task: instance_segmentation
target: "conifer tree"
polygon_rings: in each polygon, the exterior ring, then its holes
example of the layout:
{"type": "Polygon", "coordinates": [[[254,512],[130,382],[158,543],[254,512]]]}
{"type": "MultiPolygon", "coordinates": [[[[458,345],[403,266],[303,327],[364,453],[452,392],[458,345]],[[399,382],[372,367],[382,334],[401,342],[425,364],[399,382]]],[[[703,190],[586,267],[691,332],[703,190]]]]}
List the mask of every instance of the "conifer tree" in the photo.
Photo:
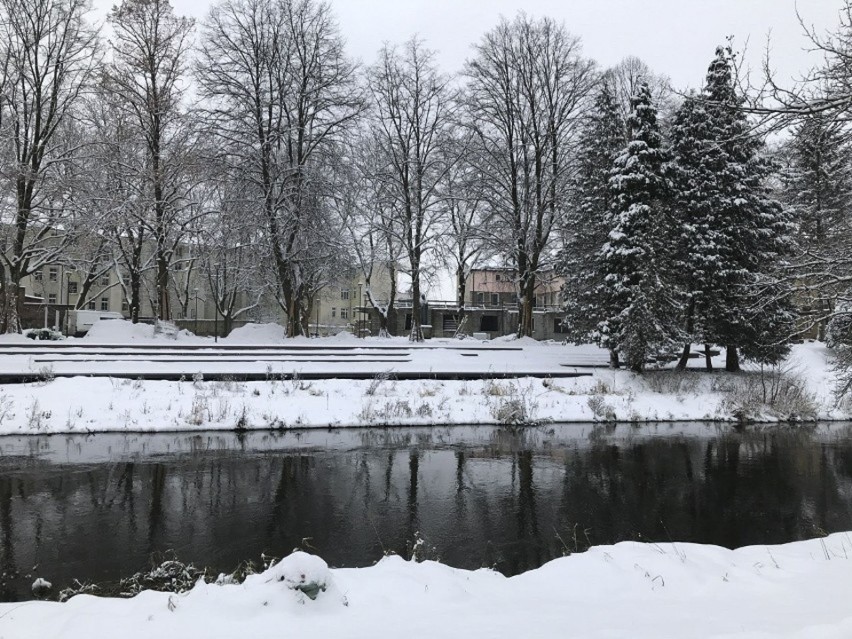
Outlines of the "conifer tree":
{"type": "Polygon", "coordinates": [[[632,101],[632,110],[627,123],[630,138],[623,152],[615,161],[610,183],[612,201],[612,229],[602,251],[607,299],[612,301],[612,308],[608,318],[601,322],[599,344],[622,354],[630,370],[641,373],[648,358],[657,350],[665,347],[669,340],[670,329],[666,324],[672,313],[671,300],[667,295],[668,283],[665,198],[668,190],[664,173],[667,158],[657,120],[657,115],[647,83],[641,83],[632,101]]]}
{"type": "MultiPolygon", "coordinates": [[[[607,243],[612,221],[611,210],[613,196],[609,184],[614,161],[624,147],[624,126],[609,78],[605,77],[602,81],[592,109],[579,140],[578,167],[573,183],[572,205],[563,219],[563,248],[560,255],[560,270],[565,279],[562,294],[566,316],[563,321],[571,338],[579,343],[592,338],[598,328],[598,324],[608,316],[607,291],[603,281],[605,276],[602,248],[607,243]]],[[[612,366],[618,366],[617,352],[611,351],[612,366]]]]}
{"type": "MultiPolygon", "coordinates": [[[[734,56],[730,47],[719,47],[710,66],[702,96],[686,101],[677,116],[673,131],[674,162],[672,170],[677,217],[676,271],[680,274],[679,284],[686,296],[684,327],[689,338],[726,346],[726,370],[739,371],[739,350],[762,361],[777,359],[785,353],[784,336],[791,326],[790,291],[773,276],[789,252],[791,227],[787,211],[769,195],[768,179],[772,167],[763,154],[763,141],[752,132],[734,81],[734,56]]],[[[685,365],[686,349],[680,364],[685,365]]]]}
{"type": "Polygon", "coordinates": [[[814,322],[818,327],[818,337],[823,340],[828,320],[835,310],[839,296],[845,292],[846,284],[842,283],[850,264],[849,250],[852,246],[852,213],[848,210],[852,196],[852,164],[850,160],[850,145],[844,123],[824,113],[817,113],[808,117],[795,128],[787,148],[790,165],[785,176],[785,199],[791,205],[798,227],[797,240],[801,249],[796,270],[803,274],[801,295],[802,303],[816,311],[814,322]],[[815,272],[820,275],[814,277],[809,274],[815,272]]]}
{"type": "MultiPolygon", "coordinates": [[[[674,263],[680,274],[679,284],[684,296],[682,322],[686,343],[677,368],[681,370],[686,367],[692,342],[707,343],[715,342],[709,317],[720,302],[712,297],[719,291],[720,283],[715,281],[721,257],[719,253],[724,244],[720,235],[725,231],[716,228],[715,217],[720,205],[718,189],[712,188],[721,162],[722,149],[713,141],[712,128],[704,103],[699,97],[692,95],[686,98],[676,113],[671,131],[671,151],[673,156],[670,171],[673,187],[673,209],[676,213],[674,263]]],[[[707,366],[711,367],[708,348],[706,348],[707,366]]]]}

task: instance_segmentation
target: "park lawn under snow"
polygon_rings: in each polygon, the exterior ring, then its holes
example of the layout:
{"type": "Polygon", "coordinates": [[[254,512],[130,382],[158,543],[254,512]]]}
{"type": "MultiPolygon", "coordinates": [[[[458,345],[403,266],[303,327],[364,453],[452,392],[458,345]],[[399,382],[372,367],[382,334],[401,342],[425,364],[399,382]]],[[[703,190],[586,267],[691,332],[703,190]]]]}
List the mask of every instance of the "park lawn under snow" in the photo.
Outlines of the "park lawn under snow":
{"type": "MultiPolygon", "coordinates": [[[[759,372],[751,371],[742,374],[654,371],[638,376],[624,370],[596,369],[587,377],[552,379],[531,377],[509,380],[444,381],[432,380],[401,381],[392,379],[354,380],[337,379],[317,380],[282,379],[253,382],[223,381],[149,381],[115,378],[60,377],[36,383],[0,386],[0,434],[114,432],[336,427],[388,425],[483,424],[545,422],[733,420],[744,414],[755,421],[776,421],[790,418],[849,419],[849,406],[836,406],[829,355],[823,344],[811,343],[795,346],[786,366],[798,378],[804,401],[762,406],[763,388],[759,372]]],[[[524,355],[534,360],[539,352],[569,348],[561,345],[524,344],[524,355]]],[[[766,379],[767,391],[772,393],[773,379],[766,379]]]]}
{"type": "Polygon", "coordinates": [[[167,637],[194,638],[257,637],[338,637],[350,639],[380,639],[403,636],[409,639],[486,637],[490,638],[685,639],[848,639],[852,634],[852,617],[847,596],[852,590],[852,540],[846,532],[825,538],[776,546],[755,546],[733,550],[694,544],[647,544],[628,542],[598,547],[554,561],[511,579],[489,570],[465,571],[432,562],[416,563],[389,556],[370,568],[329,569],[321,559],[299,552],[239,585],[199,584],[182,595],[146,591],[131,599],[107,599],[81,594],[64,603],[33,602],[0,604],[0,636],[21,639],[95,639],[167,637]],[[313,601],[299,589],[311,583],[325,588],[313,601]]]}

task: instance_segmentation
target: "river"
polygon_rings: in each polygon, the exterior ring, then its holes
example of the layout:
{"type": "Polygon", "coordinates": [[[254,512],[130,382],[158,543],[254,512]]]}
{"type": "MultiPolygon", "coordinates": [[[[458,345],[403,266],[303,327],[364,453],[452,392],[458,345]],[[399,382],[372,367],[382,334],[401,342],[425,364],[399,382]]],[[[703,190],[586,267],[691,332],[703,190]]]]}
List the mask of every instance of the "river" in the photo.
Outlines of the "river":
{"type": "Polygon", "coordinates": [[[286,554],[297,546],[320,555],[332,566],[367,566],[389,551],[409,556],[414,539],[422,539],[421,553],[462,569],[489,566],[512,576],[569,552],[625,540],[697,542],[733,547],[781,543],[852,529],[852,425],[828,424],[810,428],[767,427],[738,432],[729,426],[712,424],[665,424],[609,427],[571,424],[524,429],[481,427],[180,434],[0,437],[0,601],[31,599],[30,586],[37,576],[52,581],[56,592],[73,581],[110,582],[147,567],[152,555],[173,550],[181,560],[218,571],[231,571],[243,560],[286,554]]]}

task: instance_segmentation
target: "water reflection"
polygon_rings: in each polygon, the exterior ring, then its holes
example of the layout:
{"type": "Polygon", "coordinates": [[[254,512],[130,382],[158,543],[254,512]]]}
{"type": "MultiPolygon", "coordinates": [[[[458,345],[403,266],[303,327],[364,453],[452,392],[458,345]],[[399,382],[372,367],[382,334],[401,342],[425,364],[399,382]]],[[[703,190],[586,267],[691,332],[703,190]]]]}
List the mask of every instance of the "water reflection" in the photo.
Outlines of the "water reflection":
{"type": "Polygon", "coordinates": [[[418,533],[444,562],[461,567],[492,566],[510,575],[529,569],[571,550],[629,539],[690,541],[728,546],[784,542],[852,528],[852,432],[848,426],[826,425],[814,431],[783,429],[735,433],[710,424],[606,429],[569,425],[521,431],[488,428],[272,433],[237,435],[223,434],[14,438],[0,439],[0,600],[27,598],[34,577],[43,576],[60,588],[74,579],[109,582],[146,566],[150,555],[173,548],[181,559],[225,571],[262,553],[280,555],[296,547],[311,548],[335,566],[369,565],[386,552],[405,553],[418,533]]]}

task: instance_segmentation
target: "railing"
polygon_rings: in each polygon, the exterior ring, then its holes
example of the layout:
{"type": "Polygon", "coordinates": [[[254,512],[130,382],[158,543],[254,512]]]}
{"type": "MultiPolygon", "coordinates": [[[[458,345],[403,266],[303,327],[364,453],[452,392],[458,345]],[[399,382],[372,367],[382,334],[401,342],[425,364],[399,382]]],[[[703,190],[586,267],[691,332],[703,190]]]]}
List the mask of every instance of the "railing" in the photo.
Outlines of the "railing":
{"type": "MultiPolygon", "coordinates": [[[[464,307],[466,311],[503,311],[511,313],[517,313],[519,305],[515,303],[505,304],[473,303],[466,303],[464,307]]],[[[453,301],[441,300],[427,300],[426,303],[429,309],[445,309],[454,310],[458,309],[458,302],[454,300],[453,301]]],[[[532,308],[534,312],[562,312],[562,307],[559,305],[536,305],[532,308]]],[[[400,309],[410,309],[413,305],[412,300],[408,299],[402,299],[395,302],[395,308],[400,309]]],[[[377,301],[377,305],[388,304],[385,300],[377,301]]],[[[365,305],[368,310],[371,307],[365,305]]]]}

